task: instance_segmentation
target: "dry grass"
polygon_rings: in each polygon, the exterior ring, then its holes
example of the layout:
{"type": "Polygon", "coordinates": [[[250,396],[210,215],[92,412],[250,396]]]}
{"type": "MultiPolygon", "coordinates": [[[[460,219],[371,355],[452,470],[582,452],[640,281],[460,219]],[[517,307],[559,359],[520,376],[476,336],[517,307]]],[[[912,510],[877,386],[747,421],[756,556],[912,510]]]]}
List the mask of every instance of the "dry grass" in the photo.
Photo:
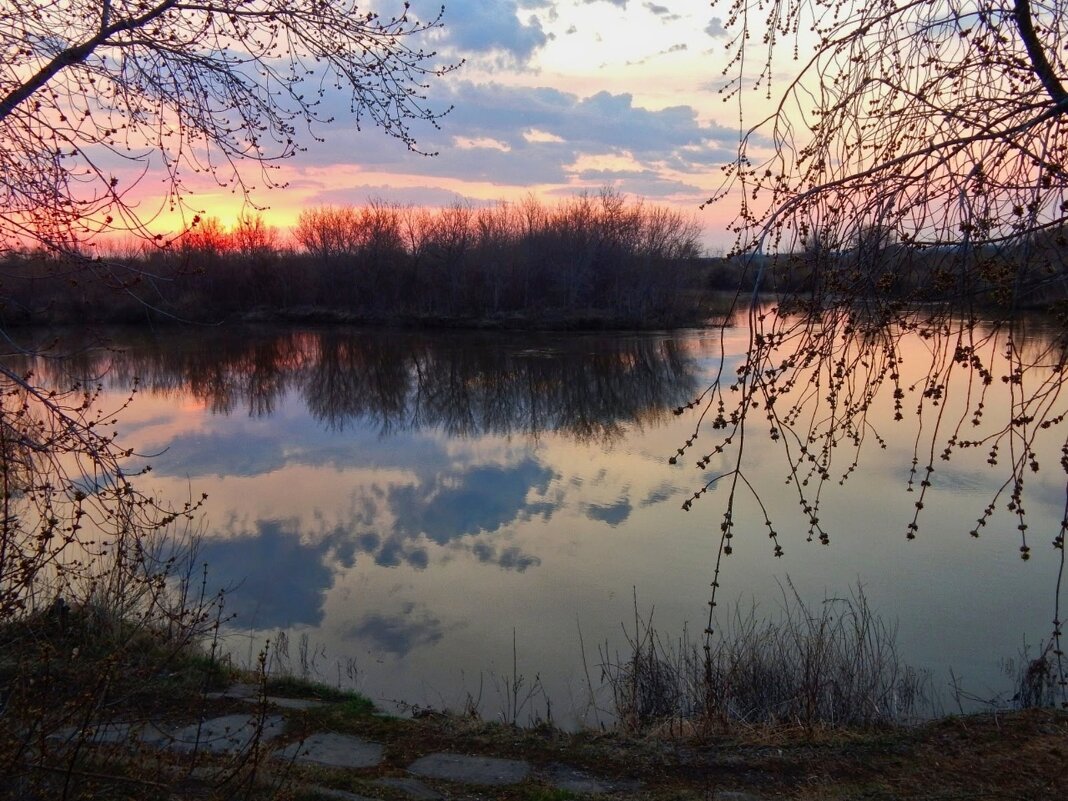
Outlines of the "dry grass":
{"type": "Polygon", "coordinates": [[[927,675],[902,663],[896,651],[895,629],[874,613],[859,586],[849,597],[827,599],[815,608],[807,606],[790,584],[783,591],[784,604],[776,617],[760,617],[755,607],[735,609],[713,640],[699,646],[685,630],[676,640],[666,640],[653,628],[651,612],[644,620],[635,610],[634,630],[628,633],[630,656],[621,658],[601,648],[601,671],[610,689],[614,716],[627,731],[667,726],[687,730],[711,727],[723,729],[742,724],[851,727],[915,721],[928,712],[927,675]]]}

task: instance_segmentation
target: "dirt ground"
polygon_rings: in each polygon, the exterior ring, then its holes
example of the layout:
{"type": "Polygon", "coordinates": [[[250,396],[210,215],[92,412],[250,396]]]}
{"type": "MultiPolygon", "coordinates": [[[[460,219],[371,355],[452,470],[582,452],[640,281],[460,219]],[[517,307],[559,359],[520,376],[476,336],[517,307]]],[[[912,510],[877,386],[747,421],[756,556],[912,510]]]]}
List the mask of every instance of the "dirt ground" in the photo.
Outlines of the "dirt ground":
{"type": "MultiPolygon", "coordinates": [[[[866,730],[763,728],[716,734],[677,733],[669,729],[642,736],[591,732],[568,734],[547,728],[529,730],[441,716],[412,721],[369,717],[353,719],[308,719],[307,724],[345,730],[386,744],[388,757],[378,774],[395,775],[411,760],[426,753],[444,751],[523,759],[536,766],[563,763],[604,779],[617,788],[608,797],[677,801],[754,801],[758,799],[796,799],[800,801],[989,799],[1068,800],[1068,713],[1048,709],[946,718],[919,727],[866,730]]],[[[463,794],[455,797],[508,801],[562,801],[580,796],[527,784],[463,794]]]]}

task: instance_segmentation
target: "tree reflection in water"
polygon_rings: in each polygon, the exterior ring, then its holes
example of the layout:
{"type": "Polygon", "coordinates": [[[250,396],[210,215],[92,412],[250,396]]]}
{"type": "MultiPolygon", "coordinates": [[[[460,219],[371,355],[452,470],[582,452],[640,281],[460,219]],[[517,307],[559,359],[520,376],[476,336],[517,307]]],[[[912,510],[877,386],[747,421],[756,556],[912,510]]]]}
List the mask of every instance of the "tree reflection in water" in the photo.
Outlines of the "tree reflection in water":
{"type": "Polygon", "coordinates": [[[23,366],[48,374],[48,380],[57,384],[97,379],[125,388],[136,379],[150,392],[188,392],[216,413],[229,414],[242,410],[255,417],[271,415],[287,392],[299,393],[314,419],[337,431],[353,424],[372,425],[382,434],[433,429],[453,437],[531,435],[558,431],[583,442],[616,440],[627,424],[648,425],[664,419],[679,404],[698,390],[692,358],[674,337],[610,335],[537,335],[383,332],[353,330],[293,331],[229,329],[221,331],[183,331],[161,337],[126,331],[108,332],[114,347],[82,351],[58,362],[39,360],[23,366]]]}
{"type": "Polygon", "coordinates": [[[862,572],[879,607],[936,637],[929,648],[912,632],[921,662],[986,671],[948,609],[962,596],[989,618],[983,648],[1004,656],[1039,609],[1046,637],[1048,559],[987,563],[1018,547],[1018,515],[1005,508],[1020,477],[1033,531],[1046,531],[1060,517],[1064,485],[1056,480],[1063,355],[1053,330],[962,325],[890,326],[858,315],[776,315],[765,309],[736,327],[665,335],[437,333],[254,329],[116,333],[118,348],[22,365],[56,386],[96,376],[123,392],[135,376],[156,397],[123,426],[143,453],[155,453],[153,479],[165,490],[210,489],[212,532],[203,554],[223,586],[249,580],[230,598],[244,625],[312,627],[341,654],[356,648],[382,648],[381,687],[401,687],[391,655],[403,653],[405,682],[439,670],[483,668],[500,617],[537,640],[537,651],[567,671],[567,642],[551,633],[581,608],[607,632],[619,629],[613,592],[636,584],[680,625],[709,600],[702,595],[716,561],[734,543],[724,598],[753,591],[772,570],[784,570],[805,586],[830,586],[862,572]],[[1000,507],[973,548],[959,546],[1000,487],[1000,507]],[[710,399],[699,440],[677,452],[710,399]],[[688,516],[677,507],[707,481],[709,488],[688,516]],[[976,356],[993,383],[966,382],[976,356]],[[1001,438],[998,466],[986,465],[989,448],[1001,438]],[[1025,441],[1045,469],[1032,475],[1025,441]],[[910,520],[918,526],[915,546],[904,545],[910,520]],[[275,579],[278,565],[300,563],[300,568],[275,579]],[[774,521],[775,540],[759,529],[765,519],[774,521]],[[411,633],[411,650],[396,644],[401,631],[411,633]],[[787,558],[765,559],[780,541],[787,558]],[[940,458],[950,436],[955,443],[949,461],[940,458]],[[692,401],[693,415],[669,413],[692,401]],[[970,422],[982,401],[981,426],[970,422]]]}

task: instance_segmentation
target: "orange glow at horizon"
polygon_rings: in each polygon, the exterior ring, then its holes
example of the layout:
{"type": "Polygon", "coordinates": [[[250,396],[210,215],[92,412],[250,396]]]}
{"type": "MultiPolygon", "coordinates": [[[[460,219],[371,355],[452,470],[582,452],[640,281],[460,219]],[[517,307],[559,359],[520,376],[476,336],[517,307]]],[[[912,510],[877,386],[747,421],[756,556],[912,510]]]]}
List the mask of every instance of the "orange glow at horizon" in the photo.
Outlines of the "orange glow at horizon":
{"type": "MultiPolygon", "coordinates": [[[[585,192],[595,194],[603,188],[615,188],[609,183],[595,186],[577,182],[568,187],[551,184],[529,185],[507,185],[438,177],[430,188],[426,179],[417,175],[365,171],[356,165],[340,165],[330,168],[317,167],[301,169],[295,164],[285,168],[292,171],[289,185],[256,192],[249,198],[216,188],[206,191],[194,191],[185,198],[186,208],[163,211],[151,222],[150,232],[171,239],[190,229],[195,217],[217,220],[224,229],[231,230],[244,218],[258,217],[281,235],[282,243],[286,245],[303,209],[330,206],[363,206],[380,199],[390,201],[390,193],[434,189],[453,194],[455,200],[436,203],[397,201],[400,206],[433,210],[453,202],[475,204],[516,203],[532,196],[549,208],[585,192]],[[382,193],[368,192],[362,197],[325,203],[316,199],[321,192],[356,184],[377,187],[382,193]]],[[[703,230],[703,240],[712,252],[725,247],[724,234],[733,215],[733,208],[729,201],[701,211],[694,202],[642,197],[636,194],[624,193],[629,200],[670,208],[696,220],[703,230]]],[[[581,157],[575,170],[609,166],[632,166],[632,160],[623,155],[581,157]]],[[[129,232],[115,232],[99,237],[104,242],[130,238],[129,232]]]]}

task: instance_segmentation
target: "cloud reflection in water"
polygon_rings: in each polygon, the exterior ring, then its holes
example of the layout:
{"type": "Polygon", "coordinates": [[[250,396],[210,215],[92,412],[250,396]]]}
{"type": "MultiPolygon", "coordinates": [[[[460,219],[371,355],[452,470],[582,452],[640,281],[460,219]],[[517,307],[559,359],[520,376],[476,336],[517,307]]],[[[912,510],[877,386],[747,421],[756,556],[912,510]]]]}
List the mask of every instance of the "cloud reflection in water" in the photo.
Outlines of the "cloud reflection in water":
{"type": "MultiPolygon", "coordinates": [[[[323,625],[326,595],[358,564],[423,571],[461,555],[472,563],[518,575],[538,568],[543,558],[511,541],[524,522],[549,521],[572,494],[570,482],[539,453],[538,439],[549,434],[574,442],[611,448],[629,429],[658,425],[697,391],[695,356],[673,336],[600,334],[580,336],[387,332],[236,329],[210,332],[181,331],[156,337],[139,330],[115,332],[117,350],[84,352],[69,359],[33,365],[59,384],[103,375],[111,386],[125,391],[135,376],[150,395],[176,397],[208,411],[190,416],[193,426],[156,415],[141,422],[139,451],[150,454],[154,477],[187,480],[210,477],[232,483],[231,492],[256,494],[258,486],[279,487],[266,508],[232,513],[246,520],[209,533],[202,550],[214,587],[238,586],[226,601],[239,626],[265,629],[323,625]],[[301,485],[285,483],[296,473],[344,486],[348,508],[331,507],[332,488],[316,494],[311,506],[301,485]]],[[[351,633],[393,654],[439,641],[443,628],[434,614],[410,608],[395,616],[380,612],[359,618],[351,633]]],[[[625,496],[574,505],[578,515],[616,527],[628,520],[637,504],[625,496]]],[[[608,480],[603,470],[593,487],[608,480]]]]}
{"type": "Polygon", "coordinates": [[[410,602],[406,602],[398,614],[390,615],[377,612],[362,616],[345,633],[345,638],[363,641],[373,651],[403,657],[415,648],[433,646],[443,638],[447,628],[439,618],[410,602]]]}

